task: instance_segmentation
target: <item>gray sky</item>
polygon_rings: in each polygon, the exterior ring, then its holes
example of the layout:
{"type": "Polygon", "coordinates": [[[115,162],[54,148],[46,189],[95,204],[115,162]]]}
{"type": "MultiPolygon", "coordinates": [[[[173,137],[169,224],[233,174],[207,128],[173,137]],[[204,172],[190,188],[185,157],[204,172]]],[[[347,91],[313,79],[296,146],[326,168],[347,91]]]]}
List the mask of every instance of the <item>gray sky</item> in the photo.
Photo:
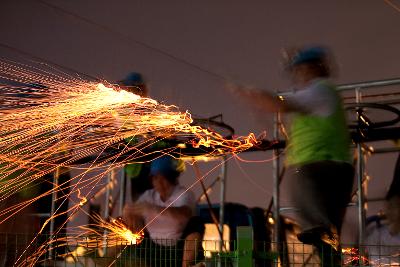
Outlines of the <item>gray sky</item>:
{"type": "MultiPolygon", "coordinates": [[[[130,71],[142,71],[150,85],[152,97],[164,103],[175,104],[197,116],[206,117],[222,113],[225,122],[233,126],[238,134],[272,132],[272,115],[255,113],[228,94],[223,88],[225,81],[220,77],[269,90],[285,90],[288,86],[279,64],[281,49],[289,46],[307,44],[321,44],[329,46],[334,52],[339,69],[338,83],[345,83],[399,77],[400,48],[400,12],[389,6],[383,0],[293,1],[151,1],[128,0],[124,1],[89,0],[53,0],[48,2],[96,23],[94,25],[77,17],[56,10],[36,0],[1,0],[0,5],[0,42],[25,51],[37,56],[90,75],[112,81],[121,79],[130,71]]],[[[243,203],[250,206],[266,206],[270,198],[272,181],[271,163],[239,163],[245,175],[232,159],[228,171],[227,200],[243,203]]],[[[369,193],[370,198],[383,196],[393,174],[395,155],[377,155],[369,159],[367,168],[372,178],[369,193]]],[[[245,159],[265,160],[271,157],[269,153],[242,154],[245,159]]],[[[187,174],[181,180],[188,185],[194,180],[194,173],[189,166],[187,174]]],[[[13,53],[0,47],[0,55],[6,57],[13,53]]],[[[379,209],[379,204],[371,204],[371,213],[379,209]]],[[[203,170],[211,169],[212,163],[206,163],[203,170]]],[[[218,173],[214,173],[206,180],[207,184],[218,173]]],[[[216,201],[219,196],[214,192],[211,200],[216,201]]],[[[393,3],[400,5],[400,1],[392,0],[393,3]]]]}

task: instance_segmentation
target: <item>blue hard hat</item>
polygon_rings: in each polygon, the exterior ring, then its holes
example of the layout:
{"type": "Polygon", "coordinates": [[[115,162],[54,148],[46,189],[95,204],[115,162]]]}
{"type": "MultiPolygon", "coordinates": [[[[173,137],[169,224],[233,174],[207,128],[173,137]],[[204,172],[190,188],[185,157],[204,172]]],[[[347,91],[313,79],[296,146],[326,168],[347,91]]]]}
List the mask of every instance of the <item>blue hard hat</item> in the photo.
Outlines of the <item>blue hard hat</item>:
{"type": "Polygon", "coordinates": [[[314,62],[318,61],[322,61],[327,55],[327,49],[323,47],[315,46],[317,47],[309,47],[301,49],[295,56],[291,59],[290,66],[295,66],[300,64],[314,62]]]}
{"type": "Polygon", "coordinates": [[[159,174],[163,175],[167,177],[174,174],[178,174],[184,171],[185,167],[184,162],[181,160],[176,159],[170,156],[163,156],[161,157],[156,159],[151,162],[150,171],[150,175],[153,176],[159,174]]]}
{"type": "Polygon", "coordinates": [[[143,78],[141,74],[136,72],[131,72],[122,80],[118,82],[120,85],[127,86],[134,86],[143,85],[144,83],[144,82],[143,78]]]}

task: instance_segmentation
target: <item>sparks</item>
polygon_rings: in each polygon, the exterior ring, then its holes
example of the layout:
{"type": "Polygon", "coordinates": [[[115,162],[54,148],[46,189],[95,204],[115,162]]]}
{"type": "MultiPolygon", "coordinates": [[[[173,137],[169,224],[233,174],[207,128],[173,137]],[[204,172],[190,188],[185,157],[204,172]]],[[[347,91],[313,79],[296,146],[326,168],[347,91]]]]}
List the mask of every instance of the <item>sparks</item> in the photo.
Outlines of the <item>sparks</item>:
{"type": "MultiPolygon", "coordinates": [[[[187,146],[211,148],[203,157],[213,158],[221,155],[239,153],[257,144],[257,139],[253,133],[232,140],[208,129],[192,125],[193,120],[189,111],[181,112],[177,106],[160,104],[155,100],[128,92],[106,82],[93,82],[69,75],[64,75],[50,68],[28,66],[2,59],[0,63],[0,90],[3,96],[0,112],[0,201],[6,201],[16,194],[27,192],[41,181],[43,176],[61,168],[72,166],[76,161],[95,155],[87,170],[78,176],[71,178],[72,183],[65,182],[44,193],[36,194],[27,199],[0,211],[0,223],[5,222],[17,213],[41,198],[48,196],[68,187],[69,193],[58,198],[67,200],[73,193],[78,195],[79,202],[66,212],[73,214],[89,201],[89,195],[81,194],[80,188],[94,188],[106,174],[114,168],[135,161],[145,153],[143,149],[157,142],[158,138],[180,138],[185,140],[175,148],[183,148],[187,146]],[[103,173],[94,177],[86,178],[86,173],[93,169],[104,169],[103,173]],[[117,144],[119,149],[113,154],[102,157],[105,151],[117,144]],[[124,140],[135,140],[128,143],[124,140]]],[[[138,244],[143,238],[143,232],[133,232],[120,221],[113,219],[109,222],[98,217],[98,225],[103,231],[97,232],[89,226],[81,226],[76,234],[57,241],[67,245],[83,237],[86,249],[99,246],[98,239],[91,238],[107,235],[107,246],[116,246],[122,239],[128,244],[138,244]]],[[[39,258],[50,249],[55,241],[50,239],[30,256],[29,266],[34,266],[39,258]]],[[[45,224],[60,214],[55,213],[45,224]]],[[[159,152],[167,153],[171,150],[167,150],[159,152]]],[[[43,231],[44,225],[39,233],[43,231]]]]}

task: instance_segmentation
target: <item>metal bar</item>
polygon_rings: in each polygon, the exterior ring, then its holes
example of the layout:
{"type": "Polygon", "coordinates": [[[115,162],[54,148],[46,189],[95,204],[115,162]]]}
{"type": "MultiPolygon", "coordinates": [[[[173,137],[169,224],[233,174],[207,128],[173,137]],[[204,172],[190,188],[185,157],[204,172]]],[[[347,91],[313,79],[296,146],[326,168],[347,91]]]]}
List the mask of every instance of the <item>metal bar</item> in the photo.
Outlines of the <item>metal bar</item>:
{"type": "MultiPolygon", "coordinates": [[[[357,178],[358,200],[357,199],[358,206],[358,217],[359,227],[358,232],[359,236],[358,239],[359,245],[362,245],[364,240],[365,230],[365,216],[366,218],[364,203],[365,205],[363,182],[364,165],[363,158],[362,145],[361,143],[357,143],[357,178]]],[[[357,88],[356,91],[356,101],[357,103],[361,103],[361,96],[362,98],[361,90],[357,88]]],[[[357,118],[361,115],[357,113],[357,118]]]]}
{"type": "Polygon", "coordinates": [[[361,144],[358,144],[357,147],[358,160],[357,161],[357,177],[358,199],[358,210],[359,232],[359,245],[363,244],[363,240],[365,232],[365,210],[364,206],[365,202],[364,198],[363,181],[363,155],[362,151],[361,144]]]}
{"type": "Polygon", "coordinates": [[[120,174],[120,187],[119,204],[119,210],[118,212],[119,216],[122,216],[124,204],[125,204],[125,200],[126,186],[126,176],[124,168],[122,168],[122,174],[120,174]]]}
{"type": "Polygon", "coordinates": [[[115,173],[114,174],[115,170],[116,169],[112,169],[107,175],[107,183],[106,190],[105,203],[104,218],[106,219],[109,217],[110,207],[111,186],[110,185],[113,181],[113,180],[115,173]]]}
{"type": "MultiPolygon", "coordinates": [[[[388,97],[399,96],[400,94],[400,92],[386,92],[388,93],[371,94],[363,95],[363,99],[372,98],[376,98],[380,97],[380,98],[384,97],[388,97]]],[[[346,96],[342,98],[346,100],[349,99],[354,99],[357,97],[353,96],[346,96]]]]}
{"type": "MultiPolygon", "coordinates": [[[[339,85],[337,88],[338,91],[344,91],[357,89],[360,90],[375,87],[381,87],[395,85],[400,85],[400,78],[395,78],[391,79],[379,80],[374,81],[370,81],[355,83],[339,85]]],[[[279,95],[284,96],[289,95],[293,93],[292,91],[285,91],[287,92],[283,92],[279,93],[279,95]]]]}
{"type": "MultiPolygon", "coordinates": [[[[113,181],[113,180],[115,173],[115,169],[112,169],[107,175],[107,183],[106,190],[105,203],[104,218],[107,220],[109,216],[110,208],[111,191],[111,187],[110,185],[113,181]]],[[[107,253],[107,237],[108,231],[106,230],[104,230],[103,237],[103,255],[106,255],[107,253]]]]}
{"type": "MultiPolygon", "coordinates": [[[[272,164],[273,172],[273,210],[274,226],[273,243],[275,246],[275,250],[278,251],[280,246],[280,208],[279,190],[280,162],[279,156],[280,152],[278,148],[273,150],[273,166],[272,164]]],[[[280,114],[276,112],[274,119],[274,139],[277,140],[279,139],[279,132],[280,114]]],[[[273,265],[277,266],[280,264],[276,260],[273,265]]]]}
{"type": "MultiPolygon", "coordinates": [[[[58,187],[58,183],[60,174],[60,167],[57,167],[53,175],[53,186],[52,199],[50,215],[50,231],[49,229],[50,239],[54,238],[53,237],[55,225],[55,221],[53,217],[55,213],[56,208],[57,192],[56,188],[58,187]]],[[[49,249],[49,259],[52,259],[53,257],[54,252],[52,248],[53,248],[53,242],[50,242],[49,249]]]]}
{"type": "Polygon", "coordinates": [[[377,87],[381,87],[386,86],[396,85],[400,84],[400,78],[395,78],[391,79],[388,79],[372,81],[361,82],[348,84],[340,85],[338,86],[338,90],[340,91],[356,89],[361,90],[365,88],[377,87]]]}
{"type": "Polygon", "coordinates": [[[399,152],[400,152],[400,147],[395,147],[379,148],[373,148],[372,146],[372,150],[369,150],[367,151],[373,154],[392,153],[399,152]]]}
{"type": "Polygon", "coordinates": [[[220,236],[219,251],[222,252],[224,239],[223,241],[224,227],[224,221],[225,207],[224,209],[226,194],[226,183],[227,171],[227,167],[226,156],[222,157],[222,161],[220,179],[220,186],[221,184],[220,193],[220,200],[219,221],[219,227],[221,235],[220,236]]]}
{"type": "Polygon", "coordinates": [[[203,193],[198,197],[197,202],[205,201],[203,200],[206,199],[207,195],[209,195],[212,191],[213,187],[217,184],[216,183],[220,181],[220,175],[218,175],[210,185],[206,188],[205,189],[203,193]]]}

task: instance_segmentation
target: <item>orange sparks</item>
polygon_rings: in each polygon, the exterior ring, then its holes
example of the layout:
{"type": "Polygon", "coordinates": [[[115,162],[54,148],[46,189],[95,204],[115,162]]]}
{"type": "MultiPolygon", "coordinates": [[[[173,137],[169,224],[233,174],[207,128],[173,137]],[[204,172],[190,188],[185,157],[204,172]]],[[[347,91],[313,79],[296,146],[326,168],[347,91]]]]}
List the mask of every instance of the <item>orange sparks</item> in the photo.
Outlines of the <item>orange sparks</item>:
{"type": "MultiPolygon", "coordinates": [[[[81,194],[81,188],[93,188],[102,179],[102,175],[86,178],[87,171],[76,177],[71,177],[72,185],[67,183],[56,186],[46,193],[36,194],[31,189],[40,182],[44,175],[53,173],[57,169],[70,166],[79,160],[94,157],[88,169],[105,169],[104,173],[109,172],[112,168],[122,166],[143,157],[143,148],[151,146],[160,139],[172,137],[183,141],[173,149],[183,148],[189,145],[208,148],[208,152],[204,156],[210,158],[223,155],[239,153],[257,144],[257,139],[254,134],[234,139],[227,139],[212,130],[193,125],[193,120],[189,111],[181,112],[175,105],[164,105],[153,99],[140,96],[123,90],[107,83],[90,82],[70,75],[63,75],[51,68],[35,67],[0,59],[0,78],[11,83],[0,83],[0,91],[3,97],[0,109],[0,201],[5,201],[17,194],[32,193],[29,199],[0,211],[0,223],[5,221],[28,205],[43,197],[51,195],[67,185],[70,193],[58,198],[66,200],[73,194],[78,194],[79,203],[72,210],[76,210],[90,200],[88,194],[81,194]],[[118,146],[118,151],[109,156],[101,157],[104,151],[114,146],[118,146]]],[[[80,227],[79,237],[86,236],[85,247],[93,248],[99,245],[99,241],[90,237],[107,237],[107,246],[114,246],[122,239],[128,244],[139,244],[143,238],[143,232],[134,233],[119,220],[113,219],[109,223],[99,217],[99,226],[104,232],[98,232],[86,226],[80,227]]],[[[43,250],[39,250],[31,256],[38,257],[44,254],[43,250]]],[[[66,244],[74,238],[67,236],[64,240],[66,244]]],[[[157,152],[168,153],[172,149],[166,149],[157,152]]],[[[49,240],[47,245],[52,244],[53,240],[49,240]]],[[[44,249],[49,246],[40,246],[44,249]]]]}
{"type": "Polygon", "coordinates": [[[134,233],[129,229],[127,227],[121,220],[117,219],[112,219],[110,223],[103,221],[100,224],[101,227],[108,230],[112,233],[115,234],[116,237],[120,239],[126,240],[128,244],[136,245],[140,243],[143,240],[144,236],[144,232],[140,231],[136,233],[134,233]]]}

